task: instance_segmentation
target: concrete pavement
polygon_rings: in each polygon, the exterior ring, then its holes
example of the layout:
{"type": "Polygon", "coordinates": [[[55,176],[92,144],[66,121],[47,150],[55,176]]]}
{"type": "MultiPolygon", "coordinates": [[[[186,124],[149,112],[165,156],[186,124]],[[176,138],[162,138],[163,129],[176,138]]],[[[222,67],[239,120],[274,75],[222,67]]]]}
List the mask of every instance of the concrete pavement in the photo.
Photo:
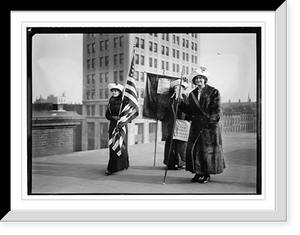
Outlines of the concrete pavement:
{"type": "Polygon", "coordinates": [[[129,157],[130,165],[129,169],[118,172],[109,176],[105,176],[105,172],[108,160],[108,149],[104,149],[49,156],[34,158],[32,165],[32,193],[35,194],[147,194],[256,194],[256,162],[257,158],[256,143],[256,133],[223,133],[224,151],[226,164],[226,168],[222,174],[216,175],[211,175],[211,181],[207,184],[191,183],[192,173],[184,170],[176,171],[170,169],[167,173],[166,184],[162,185],[165,172],[163,162],[164,142],[158,142],[157,146],[156,163],[154,167],[154,143],[144,144],[129,146],[129,157]]]}

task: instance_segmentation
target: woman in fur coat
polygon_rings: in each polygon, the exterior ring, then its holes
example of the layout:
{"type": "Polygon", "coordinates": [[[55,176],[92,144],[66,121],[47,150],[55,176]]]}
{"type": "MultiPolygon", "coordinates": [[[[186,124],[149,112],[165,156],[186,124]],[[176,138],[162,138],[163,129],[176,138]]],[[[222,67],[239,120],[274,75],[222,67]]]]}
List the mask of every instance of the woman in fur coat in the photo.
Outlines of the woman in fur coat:
{"type": "Polygon", "coordinates": [[[186,170],[187,170],[195,174],[191,181],[193,182],[206,183],[210,181],[211,174],[218,174],[222,173],[225,167],[225,163],[222,151],[222,139],[219,124],[221,114],[220,99],[220,94],[217,89],[207,84],[208,78],[204,68],[199,70],[195,70],[190,74],[189,78],[196,87],[189,95],[188,100],[188,105],[181,102],[179,106],[179,109],[192,116],[192,118],[190,134],[187,146],[186,159],[186,170]]]}
{"type": "MultiPolygon", "coordinates": [[[[112,92],[112,96],[110,97],[106,112],[106,118],[110,121],[109,128],[108,133],[109,131],[109,139],[110,139],[119,119],[119,114],[122,102],[122,93],[124,88],[121,84],[115,83],[113,83],[108,85],[110,91],[112,92]]],[[[109,147],[109,159],[107,169],[105,173],[107,175],[109,175],[117,171],[124,170],[122,169],[127,169],[129,166],[128,150],[127,145],[127,125],[126,128],[126,138],[124,139],[124,143],[122,147],[122,153],[119,157],[112,148],[113,147],[109,147]]]]}

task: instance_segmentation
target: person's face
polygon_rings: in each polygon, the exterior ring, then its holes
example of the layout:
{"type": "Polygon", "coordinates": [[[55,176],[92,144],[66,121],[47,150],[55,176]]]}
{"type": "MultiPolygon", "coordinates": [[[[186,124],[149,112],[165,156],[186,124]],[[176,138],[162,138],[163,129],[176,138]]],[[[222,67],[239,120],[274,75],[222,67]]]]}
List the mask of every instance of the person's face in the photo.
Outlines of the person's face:
{"type": "Polygon", "coordinates": [[[195,81],[196,86],[201,87],[199,88],[203,88],[205,85],[205,78],[202,76],[198,75],[195,79],[194,81],[195,81]]]}
{"type": "Polygon", "coordinates": [[[121,92],[117,89],[113,89],[111,90],[112,94],[113,97],[118,97],[119,96],[121,92]]]}

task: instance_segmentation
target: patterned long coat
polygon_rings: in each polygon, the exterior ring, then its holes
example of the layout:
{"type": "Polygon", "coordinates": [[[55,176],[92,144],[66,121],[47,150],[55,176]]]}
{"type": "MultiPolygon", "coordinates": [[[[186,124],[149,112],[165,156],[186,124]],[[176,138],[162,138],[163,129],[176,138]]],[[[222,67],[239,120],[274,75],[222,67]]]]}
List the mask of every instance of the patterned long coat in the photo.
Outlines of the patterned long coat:
{"type": "Polygon", "coordinates": [[[202,90],[200,97],[200,101],[197,99],[198,95],[198,88],[194,89],[189,95],[188,100],[188,105],[181,103],[179,106],[180,109],[192,116],[192,120],[190,134],[187,146],[186,159],[186,170],[187,170],[193,173],[202,174],[218,174],[222,173],[225,166],[225,162],[222,147],[222,138],[219,123],[221,114],[220,99],[220,93],[216,88],[206,85],[202,90]]]}

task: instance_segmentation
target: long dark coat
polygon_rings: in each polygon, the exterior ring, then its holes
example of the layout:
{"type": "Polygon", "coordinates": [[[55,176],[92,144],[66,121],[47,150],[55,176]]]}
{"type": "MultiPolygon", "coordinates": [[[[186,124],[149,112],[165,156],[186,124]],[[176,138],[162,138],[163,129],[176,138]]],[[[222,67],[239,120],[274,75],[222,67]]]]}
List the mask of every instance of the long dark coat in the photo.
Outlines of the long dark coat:
{"type": "Polygon", "coordinates": [[[188,105],[181,103],[179,107],[182,111],[192,115],[192,120],[190,134],[187,146],[186,157],[186,170],[191,171],[189,172],[200,174],[218,174],[222,173],[225,166],[225,162],[222,151],[222,138],[219,124],[221,112],[220,103],[220,94],[218,90],[213,87],[206,85],[201,92],[200,103],[197,99],[198,95],[198,88],[194,89],[189,95],[188,100],[188,105]]]}
{"type": "MultiPolygon", "coordinates": [[[[177,167],[175,166],[181,167],[183,166],[185,161],[186,151],[187,142],[184,142],[179,140],[173,139],[171,149],[170,156],[168,156],[169,154],[172,134],[173,130],[175,113],[176,104],[174,98],[170,98],[170,104],[165,113],[165,115],[163,121],[167,126],[166,131],[166,137],[165,139],[164,157],[163,163],[169,167],[170,169],[177,167]]],[[[185,120],[187,115],[180,110],[178,108],[176,119],[185,120]]],[[[187,98],[184,94],[183,97],[183,102],[187,102],[187,98]]]]}
{"type": "MultiPolygon", "coordinates": [[[[108,170],[113,173],[114,172],[129,168],[128,146],[128,134],[127,136],[128,130],[126,125],[126,138],[124,138],[124,140],[122,150],[122,154],[119,156],[114,152],[110,146],[109,149],[109,159],[107,169],[108,170]]],[[[122,102],[122,95],[121,95],[117,97],[111,97],[108,104],[106,112],[106,118],[110,121],[108,133],[109,133],[109,138],[113,137],[112,136],[112,133],[117,124],[117,120],[114,119],[113,116],[118,116],[119,114],[120,107],[122,102]]]]}

